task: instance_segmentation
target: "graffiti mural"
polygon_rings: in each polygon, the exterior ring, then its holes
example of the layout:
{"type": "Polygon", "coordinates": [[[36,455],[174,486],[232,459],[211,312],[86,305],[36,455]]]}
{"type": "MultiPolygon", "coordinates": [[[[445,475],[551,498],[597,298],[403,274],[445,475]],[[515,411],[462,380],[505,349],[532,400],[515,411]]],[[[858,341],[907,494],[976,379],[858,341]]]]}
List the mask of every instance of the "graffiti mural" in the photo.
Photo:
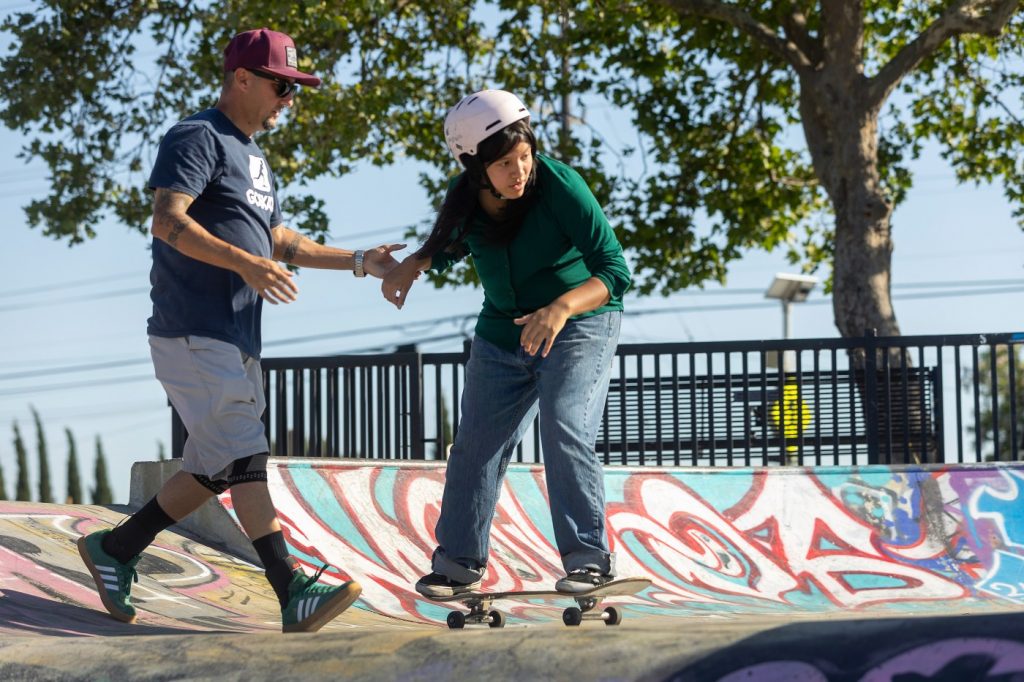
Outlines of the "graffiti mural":
{"type": "MultiPolygon", "coordinates": [[[[654,583],[641,594],[615,600],[635,615],[764,614],[935,615],[1020,609],[1024,596],[1024,467],[1012,463],[947,467],[775,468],[753,469],[606,469],[608,528],[620,575],[647,575],[654,583]]],[[[146,616],[130,627],[106,617],[73,542],[80,534],[116,523],[122,515],[101,508],[0,502],[0,631],[60,634],[120,634],[143,627],[151,632],[278,630],[280,613],[259,568],[173,533],[162,533],[139,565],[140,583],[133,588],[136,603],[146,616]]],[[[364,588],[356,608],[330,626],[442,624],[449,607],[422,599],[412,588],[417,578],[428,570],[444,480],[444,466],[432,463],[372,463],[272,460],[269,470],[270,487],[291,551],[311,572],[330,563],[321,580],[331,583],[355,577],[364,588]]],[[[563,574],[551,529],[543,468],[512,465],[505,480],[494,523],[485,590],[547,590],[563,574]]],[[[558,621],[563,603],[504,602],[513,622],[558,621]]],[[[232,516],[230,492],[216,502],[232,516]]]]}
{"type": "MultiPolygon", "coordinates": [[[[1024,474],[1010,465],[954,467],[875,467],[804,469],[606,470],[608,527],[620,575],[646,575],[655,583],[642,594],[620,600],[633,611],[682,615],[712,610],[721,613],[767,613],[849,611],[940,613],[956,601],[958,609],[1002,609],[1024,599],[1024,507],[1018,498],[1024,474]]],[[[420,599],[411,586],[427,570],[445,475],[439,465],[367,465],[332,462],[275,463],[270,468],[271,489],[292,552],[312,569],[329,562],[326,580],[358,579],[366,608],[389,616],[421,622],[442,620],[448,608],[420,599]]],[[[485,590],[548,590],[562,574],[550,524],[542,467],[513,465],[508,472],[494,522],[485,590]]],[[[513,617],[526,621],[557,618],[560,611],[548,603],[509,603],[513,617]]],[[[218,499],[230,512],[229,493],[218,499]]]]}

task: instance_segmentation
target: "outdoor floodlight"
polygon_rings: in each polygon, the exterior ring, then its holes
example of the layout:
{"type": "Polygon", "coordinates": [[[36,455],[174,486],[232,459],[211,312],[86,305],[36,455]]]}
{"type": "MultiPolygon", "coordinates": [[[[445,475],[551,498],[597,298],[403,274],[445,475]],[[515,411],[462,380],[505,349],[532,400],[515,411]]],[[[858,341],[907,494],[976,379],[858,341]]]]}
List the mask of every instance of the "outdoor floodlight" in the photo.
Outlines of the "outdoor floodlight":
{"type": "Polygon", "coordinates": [[[804,302],[818,281],[816,277],[797,274],[777,273],[773,281],[765,294],[766,298],[778,299],[785,302],[804,302]]]}

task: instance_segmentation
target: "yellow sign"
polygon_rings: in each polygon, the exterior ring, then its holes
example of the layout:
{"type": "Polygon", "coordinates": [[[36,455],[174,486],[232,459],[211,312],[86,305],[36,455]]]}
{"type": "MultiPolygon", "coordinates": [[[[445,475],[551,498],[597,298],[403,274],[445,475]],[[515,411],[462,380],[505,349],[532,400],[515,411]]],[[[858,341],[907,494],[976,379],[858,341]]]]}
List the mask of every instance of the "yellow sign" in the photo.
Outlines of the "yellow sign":
{"type": "MultiPolygon", "coordinates": [[[[799,385],[795,383],[785,383],[781,399],[774,402],[769,406],[769,418],[774,429],[783,436],[787,443],[799,437],[810,423],[812,419],[811,411],[805,402],[801,399],[799,385]]],[[[785,448],[787,452],[796,452],[799,448],[794,444],[787,444],[785,448]]]]}

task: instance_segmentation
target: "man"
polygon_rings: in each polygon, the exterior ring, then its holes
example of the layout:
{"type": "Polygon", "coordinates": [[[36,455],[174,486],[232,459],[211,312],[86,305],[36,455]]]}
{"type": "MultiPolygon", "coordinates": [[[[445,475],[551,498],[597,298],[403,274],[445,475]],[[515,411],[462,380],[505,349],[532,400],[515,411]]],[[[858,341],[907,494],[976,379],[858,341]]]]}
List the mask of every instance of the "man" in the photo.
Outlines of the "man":
{"type": "Polygon", "coordinates": [[[153,311],[148,330],[155,372],[189,433],[180,469],[143,508],[114,529],[96,532],[78,539],[79,552],[95,580],[102,602],[113,617],[131,623],[137,618],[129,593],[141,553],[160,531],[185,517],[213,496],[230,488],[235,511],[263,564],[267,578],[280,601],[284,632],[314,632],[354,603],[362,588],[354,581],[332,587],[318,582],[323,569],[309,579],[287,553],[286,543],[268,491],[266,469],[269,449],[260,417],[265,407],[260,364],[262,302],[290,303],[298,293],[290,272],[278,260],[304,267],[354,270],[354,275],[382,277],[397,264],[391,253],[405,245],[385,245],[363,252],[325,247],[283,226],[271,169],[252,137],[258,130],[272,130],[285,107],[292,107],[298,84],[319,87],[320,78],[297,70],[297,52],[290,36],[261,28],[236,35],[225,50],[225,78],[217,107],[196,114],[173,126],[162,141],[149,183],[154,192],[152,289],[153,311]]]}

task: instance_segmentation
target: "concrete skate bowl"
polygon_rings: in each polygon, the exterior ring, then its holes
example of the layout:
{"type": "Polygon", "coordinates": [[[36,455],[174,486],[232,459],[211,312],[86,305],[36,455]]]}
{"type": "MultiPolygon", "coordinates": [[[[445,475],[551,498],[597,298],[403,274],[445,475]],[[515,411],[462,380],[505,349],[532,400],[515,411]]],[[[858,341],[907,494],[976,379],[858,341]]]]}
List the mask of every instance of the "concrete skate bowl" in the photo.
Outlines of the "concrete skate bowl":
{"type": "MultiPolygon", "coordinates": [[[[184,634],[204,632],[280,632],[280,610],[260,568],[188,537],[171,532],[161,533],[139,562],[140,581],[131,587],[133,600],[139,611],[139,622],[130,625],[110,618],[102,606],[93,581],[80,557],[74,542],[80,535],[115,525],[125,514],[101,507],[0,501],[0,635],[99,636],[184,634]]],[[[379,626],[384,619],[364,610],[354,612],[342,622],[327,625],[328,629],[342,629],[357,626],[379,626]]]]}
{"type": "MultiPolygon", "coordinates": [[[[1024,466],[986,465],[829,468],[699,469],[606,469],[607,525],[620,576],[650,576],[654,585],[634,597],[616,598],[628,621],[700,616],[729,619],[765,616],[800,618],[915,616],[1018,611],[1024,598],[1024,466]]],[[[427,572],[444,480],[444,464],[368,463],[349,460],[271,460],[270,487],[291,551],[312,569],[329,562],[331,579],[356,578],[365,588],[358,607],[388,618],[442,625],[450,607],[421,599],[412,589],[417,577],[427,572]]],[[[563,572],[552,534],[542,467],[512,465],[507,472],[492,530],[491,552],[484,590],[548,590],[563,572]]],[[[564,603],[504,601],[511,625],[559,621],[564,603]]],[[[233,520],[229,494],[216,501],[233,520]]],[[[241,534],[232,542],[239,552],[251,550],[241,534]]]]}

